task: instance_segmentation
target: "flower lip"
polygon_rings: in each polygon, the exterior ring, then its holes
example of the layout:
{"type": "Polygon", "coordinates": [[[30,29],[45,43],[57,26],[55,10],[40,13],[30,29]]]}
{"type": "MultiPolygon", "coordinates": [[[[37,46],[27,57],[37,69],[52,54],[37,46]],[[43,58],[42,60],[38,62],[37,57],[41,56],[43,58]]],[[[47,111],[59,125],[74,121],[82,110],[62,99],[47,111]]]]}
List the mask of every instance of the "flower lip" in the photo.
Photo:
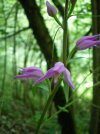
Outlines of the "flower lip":
{"type": "Polygon", "coordinates": [[[31,67],[21,69],[21,72],[24,73],[32,72],[37,71],[41,71],[41,69],[37,67],[33,67],[35,66],[31,67]]]}

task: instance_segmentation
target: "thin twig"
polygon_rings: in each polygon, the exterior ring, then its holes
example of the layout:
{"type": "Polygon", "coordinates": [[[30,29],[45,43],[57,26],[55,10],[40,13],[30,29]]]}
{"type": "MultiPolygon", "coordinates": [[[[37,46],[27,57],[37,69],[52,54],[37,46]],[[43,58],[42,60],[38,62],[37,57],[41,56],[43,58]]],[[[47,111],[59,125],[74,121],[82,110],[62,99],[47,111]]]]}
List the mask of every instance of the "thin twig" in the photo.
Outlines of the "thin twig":
{"type": "Polygon", "coordinates": [[[29,29],[31,27],[27,26],[29,27],[26,27],[15,32],[11,34],[4,36],[6,37],[1,37],[0,40],[4,40],[12,37],[20,33],[29,29]]]}

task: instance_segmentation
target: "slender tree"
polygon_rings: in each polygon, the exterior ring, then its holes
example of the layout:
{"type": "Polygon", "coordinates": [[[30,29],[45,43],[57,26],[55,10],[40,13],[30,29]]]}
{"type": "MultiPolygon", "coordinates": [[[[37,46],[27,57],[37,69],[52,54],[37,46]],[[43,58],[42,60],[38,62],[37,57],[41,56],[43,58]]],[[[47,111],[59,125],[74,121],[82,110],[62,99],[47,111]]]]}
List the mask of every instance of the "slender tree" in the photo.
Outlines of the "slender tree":
{"type": "MultiPolygon", "coordinates": [[[[91,115],[90,130],[90,134],[100,134],[100,108],[96,108],[99,107],[100,107],[100,85],[96,86],[94,86],[93,89],[93,95],[92,108],[91,115]]],[[[100,0],[91,0],[92,6],[92,15],[93,13],[92,17],[93,23],[92,28],[93,34],[99,34],[100,32],[100,0]]],[[[98,47],[94,47],[93,52],[93,70],[96,70],[99,66],[100,68],[100,49],[98,47]]],[[[97,72],[93,74],[93,83],[94,85],[98,82],[100,81],[100,69],[97,70],[99,71],[95,71],[97,72]]]]}

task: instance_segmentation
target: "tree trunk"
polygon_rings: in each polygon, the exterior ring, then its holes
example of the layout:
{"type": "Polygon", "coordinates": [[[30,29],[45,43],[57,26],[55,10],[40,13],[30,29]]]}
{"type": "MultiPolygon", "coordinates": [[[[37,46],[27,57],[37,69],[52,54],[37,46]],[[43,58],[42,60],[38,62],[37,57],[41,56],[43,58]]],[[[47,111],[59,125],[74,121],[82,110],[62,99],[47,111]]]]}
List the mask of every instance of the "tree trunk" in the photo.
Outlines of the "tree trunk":
{"type": "MultiPolygon", "coordinates": [[[[99,108],[95,107],[94,107],[95,106],[99,106],[100,107],[100,89],[100,85],[93,87],[93,99],[92,103],[95,105],[93,106],[93,104],[92,107],[91,115],[90,128],[90,134],[100,134],[100,108],[99,108]]],[[[92,8],[93,18],[92,16],[93,22],[93,27],[92,25],[93,34],[97,34],[100,33],[100,0],[91,0],[92,4],[92,8]]],[[[96,68],[100,67],[100,49],[96,47],[94,47],[93,50],[93,70],[96,70],[96,68]]],[[[95,84],[100,81],[100,69],[97,70],[99,71],[95,71],[97,72],[93,74],[93,84],[95,84]]]]}
{"type": "MultiPolygon", "coordinates": [[[[51,60],[52,50],[53,46],[52,48],[53,43],[52,39],[49,34],[48,29],[46,27],[42,16],[41,16],[39,7],[37,5],[35,0],[19,0],[21,4],[24,9],[26,15],[29,21],[30,28],[33,30],[33,33],[35,37],[42,52],[43,53],[48,65],[51,65],[52,61],[51,60]]],[[[54,60],[55,61],[57,61],[58,57],[57,56],[56,49],[54,49],[54,55],[55,53],[54,60]]]]}

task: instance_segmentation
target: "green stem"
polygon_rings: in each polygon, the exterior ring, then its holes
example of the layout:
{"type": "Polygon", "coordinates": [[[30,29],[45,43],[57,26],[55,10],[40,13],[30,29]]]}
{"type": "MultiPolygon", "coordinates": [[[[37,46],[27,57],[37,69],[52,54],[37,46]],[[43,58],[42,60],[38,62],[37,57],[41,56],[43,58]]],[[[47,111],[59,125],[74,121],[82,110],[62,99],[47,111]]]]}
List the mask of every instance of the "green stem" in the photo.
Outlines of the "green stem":
{"type": "Polygon", "coordinates": [[[61,108],[48,119],[45,121],[48,122],[49,121],[56,116],[62,111],[66,111],[67,112],[66,110],[68,109],[65,109],[72,105],[76,102],[79,100],[77,99],[79,99],[89,90],[85,90],[79,97],[65,105],[64,107],[59,107],[61,108]]]}
{"type": "Polygon", "coordinates": [[[75,7],[76,3],[76,0],[75,3],[73,3],[70,10],[68,14],[68,18],[67,19],[70,17],[75,7]]]}
{"type": "Polygon", "coordinates": [[[35,134],[38,134],[39,131],[44,119],[46,113],[55,95],[57,91],[61,81],[60,79],[57,84],[53,90],[52,91],[52,92],[49,97],[45,106],[42,114],[38,123],[38,124],[35,134]]]}
{"type": "Polygon", "coordinates": [[[63,35],[63,62],[66,67],[67,52],[67,19],[68,5],[68,0],[66,0],[65,5],[64,15],[63,28],[64,28],[63,35]]]}
{"type": "Polygon", "coordinates": [[[76,46],[75,46],[70,53],[67,59],[67,61],[66,66],[68,64],[70,60],[76,52],[77,50],[76,46]]]}
{"type": "Polygon", "coordinates": [[[52,52],[52,66],[54,62],[54,43],[57,33],[61,27],[59,27],[56,32],[53,39],[52,52]]]}
{"type": "Polygon", "coordinates": [[[59,20],[55,15],[54,17],[55,21],[62,27],[63,30],[63,26],[59,20]]]}

